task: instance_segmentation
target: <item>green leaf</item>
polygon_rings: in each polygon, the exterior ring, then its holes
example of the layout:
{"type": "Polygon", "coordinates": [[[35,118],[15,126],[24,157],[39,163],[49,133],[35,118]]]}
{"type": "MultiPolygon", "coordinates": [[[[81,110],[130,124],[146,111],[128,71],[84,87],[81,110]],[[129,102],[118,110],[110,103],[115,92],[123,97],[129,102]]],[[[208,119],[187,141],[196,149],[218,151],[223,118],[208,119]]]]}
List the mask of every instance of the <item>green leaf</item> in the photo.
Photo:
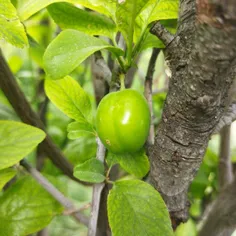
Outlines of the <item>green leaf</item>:
{"type": "Polygon", "coordinates": [[[49,5],[53,3],[61,2],[65,2],[75,4],[79,4],[85,7],[101,13],[112,17],[115,13],[115,0],[108,0],[110,1],[104,0],[96,0],[96,3],[94,3],[94,0],[39,0],[21,0],[19,5],[18,8],[18,12],[21,20],[24,21],[37,12],[41,10],[49,5]]]}
{"type": "Polygon", "coordinates": [[[74,169],[74,176],[82,181],[84,181],[94,183],[100,183],[104,181],[105,180],[104,171],[104,166],[102,162],[95,158],[92,158],[81,164],[77,165],[74,169]]]}
{"type": "Polygon", "coordinates": [[[143,42],[142,42],[140,50],[139,48],[139,52],[140,52],[148,48],[165,48],[165,46],[162,42],[161,40],[160,40],[155,36],[150,33],[148,33],[147,36],[143,42]]]}
{"type": "Polygon", "coordinates": [[[145,176],[148,172],[150,169],[150,164],[147,156],[146,155],[144,150],[142,150],[136,153],[124,154],[114,154],[110,152],[108,154],[107,158],[108,162],[113,164],[118,163],[119,163],[122,168],[129,173],[134,175],[139,178],[141,178],[145,176]]]}
{"type": "Polygon", "coordinates": [[[58,202],[51,197],[35,180],[30,177],[24,177],[9,188],[0,198],[0,213],[0,229],[1,235],[7,236],[11,236],[15,235],[19,236],[28,235],[38,231],[42,229],[49,224],[53,217],[61,213],[63,209],[58,202]]]}
{"type": "Polygon", "coordinates": [[[76,139],[80,138],[89,134],[94,136],[94,137],[96,136],[96,132],[91,124],[83,120],[79,122],[73,122],[69,124],[67,128],[68,134],[68,138],[74,140],[72,139],[76,139]]]}
{"type": "Polygon", "coordinates": [[[86,161],[92,157],[96,156],[97,144],[95,138],[90,135],[88,135],[75,140],[68,143],[63,151],[63,152],[70,162],[75,166],[86,161]]]}
{"type": "Polygon", "coordinates": [[[23,47],[28,45],[27,37],[24,28],[17,15],[16,9],[13,5],[10,0],[1,0],[0,5],[0,39],[4,39],[8,42],[17,47],[23,48],[23,47]]]}
{"type": "Polygon", "coordinates": [[[102,15],[100,15],[94,12],[89,12],[76,7],[70,4],[64,3],[57,3],[49,6],[48,9],[49,12],[54,21],[63,29],[72,29],[79,30],[90,35],[104,35],[110,37],[112,40],[115,36],[116,30],[116,25],[108,18],[102,15]]]}
{"type": "Polygon", "coordinates": [[[139,14],[146,3],[146,0],[128,0],[128,1],[117,3],[116,17],[116,21],[118,28],[121,32],[122,33],[127,44],[128,58],[130,60],[131,60],[131,56],[133,40],[135,21],[136,18],[139,14]]]}
{"type": "Polygon", "coordinates": [[[72,72],[75,68],[81,64],[85,59],[95,52],[102,49],[107,49],[117,55],[120,55],[124,52],[119,48],[114,47],[102,40],[75,30],[67,29],[69,30],[62,31],[48,46],[44,55],[44,66],[45,70],[49,76],[53,79],[60,79],[72,72]]]}
{"type": "Polygon", "coordinates": [[[141,16],[143,23],[144,21],[146,25],[157,20],[172,19],[177,19],[178,17],[179,4],[179,0],[149,0],[145,7],[142,11],[140,15],[140,18],[141,16]]]}
{"type": "Polygon", "coordinates": [[[123,181],[117,181],[110,192],[108,198],[108,217],[112,232],[114,236],[128,236],[132,235],[139,236],[144,236],[150,235],[154,236],[161,235],[170,236],[168,235],[173,235],[171,224],[168,211],[166,206],[163,200],[158,192],[150,185],[146,183],[139,180],[125,180],[123,181]]]}
{"type": "Polygon", "coordinates": [[[141,46],[138,45],[139,49],[139,52],[149,47],[156,47],[163,48],[164,45],[156,38],[156,40],[149,32],[146,36],[145,34],[146,30],[150,28],[150,23],[155,21],[156,20],[162,20],[162,22],[161,22],[170,32],[174,33],[176,29],[176,25],[177,21],[172,19],[177,19],[178,17],[178,11],[179,1],[177,0],[149,0],[138,16],[136,20],[134,39],[134,43],[141,44],[141,46]],[[159,43],[160,45],[162,47],[159,47],[159,43]],[[147,35],[147,40],[146,38],[147,35]]]}
{"type": "Polygon", "coordinates": [[[78,121],[81,122],[81,121],[86,122],[86,120],[91,120],[92,118],[92,112],[91,103],[89,99],[88,95],[76,81],[72,78],[68,76],[67,75],[64,79],[53,81],[55,80],[45,80],[45,91],[50,100],[64,113],[69,117],[78,121]]]}
{"type": "Polygon", "coordinates": [[[7,182],[13,178],[16,174],[17,173],[16,170],[9,168],[1,170],[0,171],[0,192],[1,190],[7,182]]]}
{"type": "Polygon", "coordinates": [[[197,228],[195,222],[191,219],[189,219],[186,223],[182,223],[178,226],[176,231],[175,232],[175,236],[196,236],[198,235],[197,228]]]}
{"type": "Polygon", "coordinates": [[[37,128],[19,122],[9,121],[0,121],[0,148],[1,152],[0,153],[0,170],[12,166],[18,162],[24,157],[30,153],[45,137],[45,133],[41,130],[37,128]]]}

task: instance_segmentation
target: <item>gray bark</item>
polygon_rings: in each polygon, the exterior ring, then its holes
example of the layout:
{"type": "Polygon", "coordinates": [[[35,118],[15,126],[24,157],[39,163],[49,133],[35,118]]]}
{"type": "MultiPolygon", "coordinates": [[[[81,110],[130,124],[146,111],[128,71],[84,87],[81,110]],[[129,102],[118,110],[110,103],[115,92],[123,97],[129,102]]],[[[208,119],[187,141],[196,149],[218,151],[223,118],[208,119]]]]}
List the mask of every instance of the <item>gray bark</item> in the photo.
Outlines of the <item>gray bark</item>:
{"type": "Polygon", "coordinates": [[[236,6],[233,0],[217,1],[197,0],[180,0],[180,14],[177,33],[172,41],[168,45],[165,51],[166,58],[169,62],[170,68],[172,72],[172,77],[170,81],[168,94],[166,99],[161,123],[158,128],[154,146],[150,149],[151,169],[150,177],[153,184],[162,195],[166,203],[169,210],[174,228],[181,222],[187,220],[189,204],[187,198],[187,192],[190,184],[198,170],[206,150],[209,139],[211,135],[223,114],[227,103],[227,96],[230,86],[235,75],[236,41],[236,30],[235,26],[236,12],[236,6]]]}

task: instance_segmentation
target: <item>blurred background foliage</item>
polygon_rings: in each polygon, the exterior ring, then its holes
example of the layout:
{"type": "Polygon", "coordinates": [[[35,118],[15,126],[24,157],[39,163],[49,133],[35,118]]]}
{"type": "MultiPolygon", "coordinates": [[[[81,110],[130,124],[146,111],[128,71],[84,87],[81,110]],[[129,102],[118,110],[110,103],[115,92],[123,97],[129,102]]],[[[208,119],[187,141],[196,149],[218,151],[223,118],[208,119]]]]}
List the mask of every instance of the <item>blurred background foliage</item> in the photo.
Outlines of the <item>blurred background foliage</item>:
{"type": "MultiPolygon", "coordinates": [[[[45,101],[45,94],[42,92],[44,75],[42,68],[41,53],[55,36],[58,30],[57,27],[45,10],[30,18],[25,24],[28,33],[38,44],[32,43],[31,47],[27,49],[18,49],[1,40],[2,50],[16,78],[18,83],[35,111],[39,111],[40,104],[45,101]]],[[[189,197],[191,204],[189,221],[185,224],[181,224],[176,231],[176,236],[193,236],[197,234],[197,230],[202,219],[203,213],[216,197],[218,193],[218,175],[219,135],[214,135],[211,139],[203,162],[200,169],[189,190],[189,197]]],[[[45,117],[45,121],[48,133],[52,137],[54,141],[63,151],[68,160],[74,165],[96,155],[96,145],[95,138],[87,136],[72,141],[67,138],[67,126],[71,121],[51,103],[47,102],[45,117]]],[[[53,165],[49,159],[45,159],[41,172],[61,191],[67,196],[79,207],[91,202],[91,187],[87,187],[77,183],[65,176],[53,165]]],[[[159,55],[156,65],[153,84],[153,96],[154,122],[156,128],[159,124],[168,86],[168,78],[169,72],[164,59],[162,51],[159,55]]],[[[71,218],[67,216],[56,216],[48,227],[49,236],[63,235],[68,236],[78,235],[82,236],[87,234],[86,227],[77,223],[71,218]]],[[[89,58],[74,71],[71,76],[79,82],[89,95],[92,102],[95,114],[96,108],[91,69],[91,58],[89,58]]],[[[134,77],[132,88],[142,92],[144,91],[144,84],[148,63],[152,49],[148,49],[143,51],[140,57],[134,77]]],[[[1,91],[0,92],[0,120],[18,120],[19,119],[1,91]]],[[[232,161],[236,163],[236,128],[236,124],[233,124],[231,135],[232,161]]],[[[26,158],[36,167],[36,151],[26,158]]],[[[108,58],[107,54],[103,52],[103,57],[108,58]]],[[[86,213],[89,214],[89,209],[86,213]]]]}

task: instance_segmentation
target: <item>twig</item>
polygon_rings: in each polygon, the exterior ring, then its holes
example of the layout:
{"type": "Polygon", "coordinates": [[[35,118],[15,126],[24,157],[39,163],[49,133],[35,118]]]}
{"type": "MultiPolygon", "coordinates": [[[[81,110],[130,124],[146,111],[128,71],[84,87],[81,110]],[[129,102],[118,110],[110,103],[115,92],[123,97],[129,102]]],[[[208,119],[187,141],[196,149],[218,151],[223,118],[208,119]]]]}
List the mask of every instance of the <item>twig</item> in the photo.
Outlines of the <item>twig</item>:
{"type": "MultiPolygon", "coordinates": [[[[72,202],[68,199],[58,190],[38,171],[30,165],[27,161],[23,159],[20,163],[32,176],[39,184],[59,202],[67,209],[69,210],[76,209],[72,202]]],[[[77,221],[87,226],[88,226],[88,218],[84,215],[77,211],[75,211],[72,215],[77,221]]]]}
{"type": "Polygon", "coordinates": [[[150,34],[151,33],[156,36],[162,41],[165,46],[167,46],[173,41],[174,37],[174,35],[169,32],[158,20],[156,23],[155,21],[155,23],[150,30],[150,34]]]}
{"type": "Polygon", "coordinates": [[[221,130],[220,135],[221,140],[220,145],[219,167],[219,185],[222,190],[226,185],[227,185],[232,182],[233,178],[232,164],[231,160],[230,151],[230,133],[231,127],[232,126],[228,125],[221,130]]]}
{"type": "MultiPolygon", "coordinates": [[[[17,83],[11,71],[2,54],[0,49],[0,87],[7,98],[18,115],[23,122],[30,125],[37,127],[45,131],[45,128],[42,122],[39,118],[37,114],[33,111],[24,94],[17,83]]],[[[46,139],[40,144],[46,156],[48,156],[55,165],[63,171],[66,175],[78,182],[80,181],[73,176],[73,168],[71,164],[67,160],[64,156],[61,151],[53,142],[51,138],[47,135],[46,139]]],[[[87,183],[82,183],[85,184],[87,183]]]]}
{"type": "MultiPolygon", "coordinates": [[[[94,184],[93,189],[92,204],[91,215],[89,225],[88,236],[96,236],[97,228],[98,217],[102,191],[105,185],[104,181],[103,183],[94,184]]],[[[97,138],[97,159],[101,161],[102,162],[104,162],[105,154],[105,148],[103,144],[101,142],[99,138],[97,138]]]]}
{"type": "Polygon", "coordinates": [[[63,213],[63,215],[72,215],[79,212],[83,211],[89,208],[90,206],[91,208],[91,204],[89,203],[77,209],[66,209],[63,213]]]}
{"type": "Polygon", "coordinates": [[[151,124],[149,132],[148,141],[147,141],[149,145],[153,145],[154,143],[155,132],[154,128],[153,119],[153,113],[152,94],[152,85],[153,77],[155,69],[155,65],[157,58],[158,55],[161,49],[153,48],[152,54],[150,58],[146,76],[145,83],[145,96],[148,102],[150,112],[151,116],[151,124]]]}

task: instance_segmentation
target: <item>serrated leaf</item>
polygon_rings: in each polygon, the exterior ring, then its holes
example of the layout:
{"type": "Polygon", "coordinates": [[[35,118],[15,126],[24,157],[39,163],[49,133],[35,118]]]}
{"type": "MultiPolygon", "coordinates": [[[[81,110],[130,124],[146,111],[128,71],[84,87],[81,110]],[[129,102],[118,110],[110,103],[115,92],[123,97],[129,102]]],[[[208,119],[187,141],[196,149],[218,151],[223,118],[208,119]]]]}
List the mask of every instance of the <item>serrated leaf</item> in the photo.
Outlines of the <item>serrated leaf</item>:
{"type": "Polygon", "coordinates": [[[15,176],[17,172],[16,171],[16,170],[9,168],[1,170],[0,171],[0,191],[1,191],[5,184],[15,176]]]}
{"type": "Polygon", "coordinates": [[[87,135],[91,135],[95,137],[96,136],[96,132],[91,124],[85,121],[82,121],[78,122],[73,122],[69,124],[67,128],[68,134],[68,138],[74,140],[72,139],[77,139],[87,135]]]}
{"type": "Polygon", "coordinates": [[[76,120],[81,122],[82,121],[86,122],[86,120],[91,120],[92,118],[92,112],[91,103],[89,99],[88,95],[79,84],[74,79],[69,76],[64,77],[66,78],[59,80],[55,80],[57,81],[46,79],[45,82],[45,90],[46,94],[51,101],[64,113],[69,117],[76,120]]]}
{"type": "Polygon", "coordinates": [[[102,162],[95,158],[92,158],[81,164],[77,165],[74,169],[74,176],[82,181],[84,181],[94,183],[100,183],[104,181],[105,180],[104,171],[104,166],[102,162]]]}
{"type": "Polygon", "coordinates": [[[126,42],[127,43],[128,57],[129,61],[131,58],[131,53],[132,49],[133,39],[135,24],[136,17],[137,17],[146,3],[146,0],[131,0],[119,3],[118,1],[117,5],[116,16],[116,21],[118,29],[120,30],[123,35],[126,42]]]}
{"type": "Polygon", "coordinates": [[[116,25],[108,18],[102,15],[96,13],[83,10],[70,4],[64,3],[57,3],[51,5],[47,8],[51,16],[56,23],[57,24],[64,30],[65,29],[73,29],[81,31],[90,35],[102,35],[110,37],[112,39],[114,38],[116,31],[116,25]]]}
{"type": "Polygon", "coordinates": [[[117,181],[110,192],[108,198],[108,217],[112,232],[114,236],[129,236],[133,235],[138,236],[159,236],[157,235],[173,236],[173,233],[170,220],[168,211],[166,206],[163,200],[160,195],[153,187],[146,183],[139,180],[127,180],[123,181],[117,181]]]}
{"type": "Polygon", "coordinates": [[[1,149],[0,156],[0,170],[11,166],[17,163],[24,157],[30,153],[45,137],[45,133],[41,130],[37,128],[19,122],[11,121],[0,121],[0,151],[1,149]]]}
{"type": "Polygon", "coordinates": [[[28,43],[26,35],[24,28],[17,15],[16,9],[13,5],[10,0],[1,0],[0,3],[0,39],[4,39],[8,42],[17,47],[23,48],[23,47],[28,45],[28,43]]]}
{"type": "Polygon", "coordinates": [[[104,0],[96,0],[96,3],[94,3],[94,0],[39,0],[41,1],[35,0],[21,0],[19,5],[18,8],[18,12],[21,20],[24,21],[37,12],[41,10],[49,5],[53,3],[61,2],[65,2],[75,4],[79,4],[85,7],[101,13],[110,16],[114,16],[115,8],[115,0],[108,0],[110,1],[104,0]]]}
{"type": "Polygon", "coordinates": [[[120,48],[114,47],[102,40],[86,34],[76,30],[68,29],[69,30],[62,31],[48,46],[44,55],[44,66],[45,70],[49,76],[53,79],[60,79],[72,72],[76,67],[80,65],[85,59],[95,52],[99,50],[106,49],[112,52],[117,55],[121,55],[123,52],[120,48]]]}
{"type": "Polygon", "coordinates": [[[38,231],[42,229],[49,224],[53,217],[61,213],[63,209],[58,202],[51,197],[35,180],[28,176],[27,176],[17,182],[10,187],[0,198],[0,223],[0,229],[1,235],[7,236],[11,236],[15,235],[20,236],[28,235],[38,231]]]}
{"type": "Polygon", "coordinates": [[[145,176],[148,172],[150,169],[150,164],[147,156],[146,155],[144,150],[142,150],[140,151],[135,153],[119,154],[114,154],[110,152],[108,154],[107,158],[108,162],[114,164],[119,163],[122,168],[129,173],[136,176],[136,177],[141,178],[145,176]]]}

